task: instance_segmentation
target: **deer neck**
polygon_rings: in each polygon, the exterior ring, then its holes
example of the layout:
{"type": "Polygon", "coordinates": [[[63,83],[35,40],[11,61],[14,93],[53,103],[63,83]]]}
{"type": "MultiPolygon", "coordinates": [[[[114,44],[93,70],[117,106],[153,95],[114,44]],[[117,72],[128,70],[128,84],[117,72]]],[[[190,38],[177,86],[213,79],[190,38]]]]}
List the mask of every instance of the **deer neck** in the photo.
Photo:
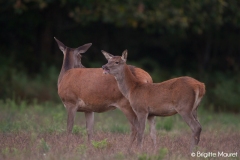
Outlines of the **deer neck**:
{"type": "Polygon", "coordinates": [[[118,74],[114,75],[114,76],[117,81],[117,82],[119,89],[124,96],[128,99],[132,89],[134,89],[137,85],[138,84],[137,80],[131,72],[128,66],[125,64],[121,71],[118,74]]]}
{"type": "Polygon", "coordinates": [[[77,60],[75,59],[74,61],[73,55],[70,54],[70,51],[66,51],[65,55],[64,56],[62,67],[62,68],[58,77],[58,84],[60,83],[64,74],[69,70],[75,68],[86,68],[82,65],[81,60],[77,60]],[[75,61],[78,61],[76,64],[75,61]]]}

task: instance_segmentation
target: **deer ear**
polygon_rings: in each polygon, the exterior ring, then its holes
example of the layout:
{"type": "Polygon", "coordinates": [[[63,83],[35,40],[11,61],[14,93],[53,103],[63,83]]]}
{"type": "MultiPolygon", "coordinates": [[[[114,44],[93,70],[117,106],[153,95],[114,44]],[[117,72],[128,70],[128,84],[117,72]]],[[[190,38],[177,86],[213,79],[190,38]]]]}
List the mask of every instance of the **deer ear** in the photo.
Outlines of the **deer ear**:
{"type": "Polygon", "coordinates": [[[93,43],[87,43],[89,44],[85,44],[81,46],[76,49],[77,53],[84,53],[89,49],[92,44],[93,43]]]}
{"type": "Polygon", "coordinates": [[[127,57],[128,51],[126,50],[124,51],[123,51],[121,59],[126,62],[127,61],[127,57]]]}
{"type": "Polygon", "coordinates": [[[111,59],[113,56],[112,54],[108,53],[105,51],[101,50],[101,51],[107,60],[111,59]]]}
{"type": "Polygon", "coordinates": [[[64,53],[64,52],[66,48],[66,46],[60,41],[55,37],[54,38],[56,41],[58,45],[60,50],[64,53]]]}

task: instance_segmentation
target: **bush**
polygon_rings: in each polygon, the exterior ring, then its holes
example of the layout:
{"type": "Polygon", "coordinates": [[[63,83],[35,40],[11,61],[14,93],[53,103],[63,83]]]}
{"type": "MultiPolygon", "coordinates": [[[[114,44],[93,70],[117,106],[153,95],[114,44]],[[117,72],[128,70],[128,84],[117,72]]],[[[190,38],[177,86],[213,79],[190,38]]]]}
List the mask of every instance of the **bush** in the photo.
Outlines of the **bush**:
{"type": "Polygon", "coordinates": [[[220,73],[216,73],[211,76],[211,82],[207,81],[207,86],[206,88],[207,92],[206,97],[208,106],[213,106],[214,111],[226,111],[239,112],[240,110],[239,105],[240,107],[240,97],[239,99],[240,91],[240,75],[238,74],[235,75],[227,73],[227,74],[220,73]]]}
{"type": "MultiPolygon", "coordinates": [[[[146,69],[152,77],[155,82],[160,82],[172,78],[180,76],[189,75],[205,83],[206,87],[206,95],[202,98],[201,106],[204,106],[207,110],[223,111],[236,112],[240,112],[240,101],[239,97],[240,93],[240,74],[232,72],[228,73],[219,72],[207,73],[203,76],[199,77],[198,73],[195,74],[191,73],[186,73],[180,70],[175,69],[175,71],[173,72],[161,69],[157,63],[153,63],[148,59],[137,62],[130,64],[146,69]]],[[[0,90],[0,96],[2,100],[11,99],[18,104],[15,106],[19,107],[27,104],[20,104],[23,102],[27,103],[31,102],[35,103],[40,102],[52,101],[54,102],[61,103],[57,93],[57,82],[59,71],[54,67],[43,67],[39,73],[34,75],[30,75],[23,69],[9,68],[2,66],[2,69],[0,71],[0,82],[1,86],[3,86],[0,90]]],[[[112,132],[117,132],[124,133],[128,130],[121,126],[112,126],[112,132]]],[[[171,121],[166,122],[166,126],[161,127],[167,130],[171,130],[171,121]]]]}
{"type": "Polygon", "coordinates": [[[58,98],[57,91],[57,79],[58,75],[57,70],[55,67],[51,67],[47,69],[42,69],[42,70],[39,74],[33,75],[32,76],[28,75],[26,71],[18,69],[10,69],[0,70],[0,74],[1,78],[0,83],[3,87],[0,91],[0,97],[2,97],[2,99],[8,99],[8,98],[20,101],[22,100],[26,100],[31,102],[36,100],[41,102],[45,101],[49,101],[60,102],[60,99],[58,98]]]}

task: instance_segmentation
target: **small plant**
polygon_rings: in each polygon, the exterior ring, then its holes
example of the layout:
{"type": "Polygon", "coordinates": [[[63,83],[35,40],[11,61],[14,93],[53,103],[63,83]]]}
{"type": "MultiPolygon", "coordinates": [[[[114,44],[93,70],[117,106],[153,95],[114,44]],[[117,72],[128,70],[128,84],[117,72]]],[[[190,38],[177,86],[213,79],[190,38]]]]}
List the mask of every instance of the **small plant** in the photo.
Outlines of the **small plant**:
{"type": "Polygon", "coordinates": [[[40,152],[45,153],[50,151],[50,147],[46,141],[42,138],[39,143],[38,147],[40,152]]]}
{"type": "Polygon", "coordinates": [[[87,134],[86,129],[76,125],[74,125],[73,128],[72,133],[75,134],[82,134],[84,136],[88,135],[87,134]]]}
{"type": "Polygon", "coordinates": [[[84,155],[85,154],[87,149],[86,145],[83,144],[79,145],[76,149],[76,151],[82,155],[84,155]]]}
{"type": "Polygon", "coordinates": [[[151,157],[148,157],[150,156],[145,153],[142,153],[144,154],[140,154],[138,157],[138,160],[151,160],[151,157]]]}
{"type": "Polygon", "coordinates": [[[101,141],[92,141],[92,144],[95,148],[100,149],[106,148],[108,144],[107,139],[108,138],[105,139],[101,141]]]}
{"type": "Polygon", "coordinates": [[[4,156],[7,157],[12,156],[16,156],[20,154],[21,153],[17,148],[13,147],[12,148],[6,147],[7,148],[3,148],[0,153],[4,156]]]}
{"type": "Polygon", "coordinates": [[[3,154],[1,155],[8,156],[10,152],[10,149],[7,147],[5,148],[3,148],[1,152],[3,154]]]}
{"type": "Polygon", "coordinates": [[[12,154],[13,155],[15,156],[20,154],[21,152],[16,148],[11,148],[12,154]]]}
{"type": "Polygon", "coordinates": [[[122,152],[118,152],[114,157],[114,159],[118,160],[122,160],[126,159],[123,153],[122,152]]]}
{"type": "Polygon", "coordinates": [[[157,160],[161,160],[165,158],[168,153],[168,149],[164,147],[165,148],[161,148],[159,151],[159,153],[157,157],[156,158],[157,160]]]}
{"type": "Polygon", "coordinates": [[[161,148],[159,151],[158,155],[149,155],[145,153],[138,156],[138,160],[161,160],[165,158],[168,153],[168,149],[166,148],[161,148]]]}

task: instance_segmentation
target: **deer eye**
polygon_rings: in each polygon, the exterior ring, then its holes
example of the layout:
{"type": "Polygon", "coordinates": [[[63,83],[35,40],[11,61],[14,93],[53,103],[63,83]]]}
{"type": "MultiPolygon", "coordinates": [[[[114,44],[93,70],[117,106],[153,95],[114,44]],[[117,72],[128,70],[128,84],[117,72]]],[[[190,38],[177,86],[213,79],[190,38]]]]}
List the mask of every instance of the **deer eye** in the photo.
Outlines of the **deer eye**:
{"type": "Polygon", "coordinates": [[[119,62],[115,62],[115,64],[119,64],[119,62]]]}

